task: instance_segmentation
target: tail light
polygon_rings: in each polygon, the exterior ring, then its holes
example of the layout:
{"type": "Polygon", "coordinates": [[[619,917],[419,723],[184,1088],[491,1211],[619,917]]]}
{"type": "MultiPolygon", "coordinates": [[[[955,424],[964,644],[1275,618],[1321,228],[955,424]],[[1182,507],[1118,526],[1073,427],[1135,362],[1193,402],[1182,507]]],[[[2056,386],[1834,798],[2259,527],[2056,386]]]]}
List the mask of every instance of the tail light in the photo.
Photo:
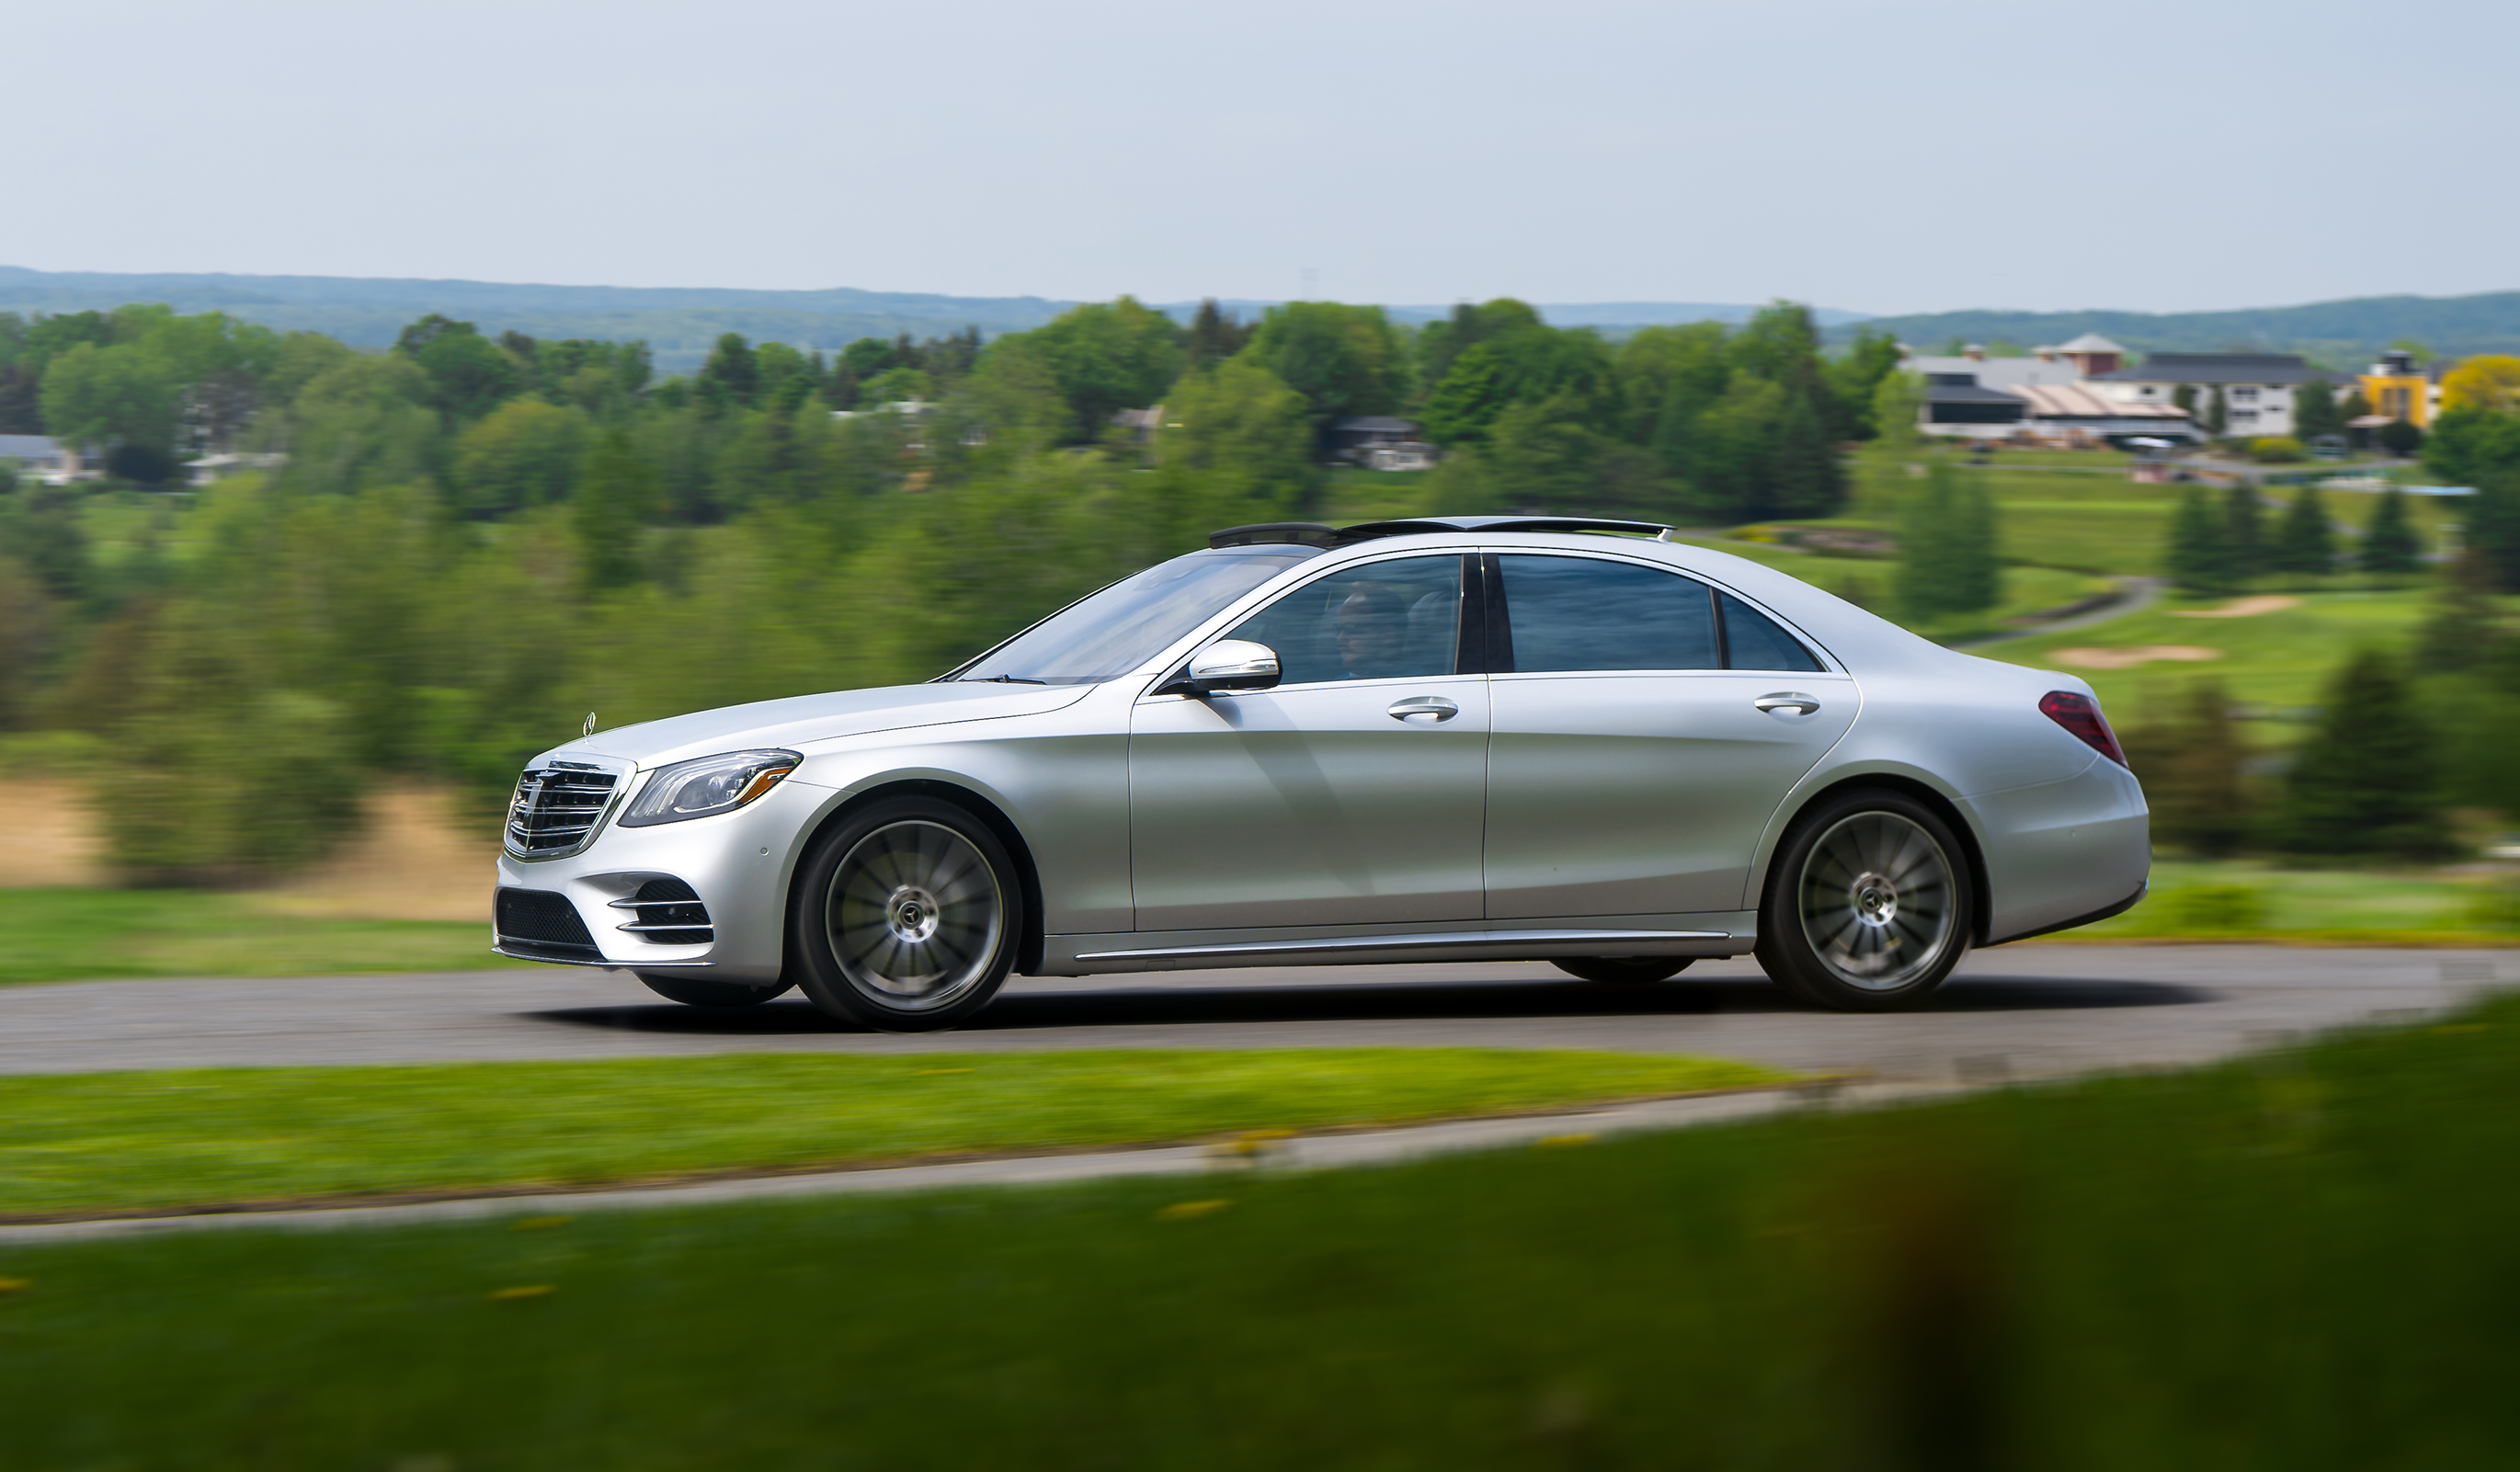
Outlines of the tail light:
{"type": "Polygon", "coordinates": [[[2120,745],[2095,701],[2090,696],[2070,691],[2050,691],[2040,700],[2040,711],[2085,743],[2121,766],[2128,765],[2120,745]]]}

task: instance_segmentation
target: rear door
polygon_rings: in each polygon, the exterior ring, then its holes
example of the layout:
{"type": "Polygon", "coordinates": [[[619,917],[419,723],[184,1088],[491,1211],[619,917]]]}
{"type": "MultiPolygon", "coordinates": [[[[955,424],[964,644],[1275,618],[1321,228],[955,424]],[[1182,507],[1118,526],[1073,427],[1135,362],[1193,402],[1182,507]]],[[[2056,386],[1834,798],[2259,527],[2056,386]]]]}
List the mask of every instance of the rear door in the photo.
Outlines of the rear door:
{"type": "Polygon", "coordinates": [[[1609,557],[1503,553],[1487,558],[1492,716],[1486,858],[1487,917],[1517,919],[1740,911],[1755,846],[1783,797],[1844,733],[1857,711],[1856,689],[1769,617],[1732,596],[1662,567],[1609,557]]]}

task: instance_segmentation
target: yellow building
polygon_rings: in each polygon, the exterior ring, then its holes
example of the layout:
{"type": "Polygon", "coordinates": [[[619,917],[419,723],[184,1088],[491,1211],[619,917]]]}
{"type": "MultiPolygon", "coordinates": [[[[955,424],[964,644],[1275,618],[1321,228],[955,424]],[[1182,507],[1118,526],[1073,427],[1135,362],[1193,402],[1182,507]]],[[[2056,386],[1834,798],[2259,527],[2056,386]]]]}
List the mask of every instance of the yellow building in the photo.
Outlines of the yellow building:
{"type": "Polygon", "coordinates": [[[2416,366],[2411,353],[2400,350],[2384,351],[2380,361],[2359,377],[2361,390],[2371,411],[2371,417],[2383,421],[2404,421],[2419,428],[2428,428],[2440,410],[2442,392],[2439,370],[2416,366]]]}

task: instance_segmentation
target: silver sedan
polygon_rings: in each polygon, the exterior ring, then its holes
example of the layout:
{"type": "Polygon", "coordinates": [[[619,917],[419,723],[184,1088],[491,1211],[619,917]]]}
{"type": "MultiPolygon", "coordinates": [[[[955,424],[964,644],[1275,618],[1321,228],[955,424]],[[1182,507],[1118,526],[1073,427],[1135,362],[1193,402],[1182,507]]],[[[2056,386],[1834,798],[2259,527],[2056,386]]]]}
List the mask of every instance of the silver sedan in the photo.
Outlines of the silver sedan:
{"type": "Polygon", "coordinates": [[[2127,910],[2145,890],[2149,854],[2145,799],[2085,682],[1950,651],[1782,573],[1628,522],[1463,516],[1359,526],[1246,526],[1091,595],[931,683],[762,701],[594,734],[538,757],[518,784],[496,896],[496,949],[514,957],[630,970],[662,996],[702,1006],[757,1004],[794,986],[838,1019],[893,1031],[951,1027],[984,1008],[1010,974],[1067,976],[1261,963],[1543,959],[1598,983],[1659,982],[1700,958],[1753,954],[1780,988],[1812,1005],[1878,1010],[1916,1003],[1943,982],[1965,950],[2086,923],[2127,910]]]}

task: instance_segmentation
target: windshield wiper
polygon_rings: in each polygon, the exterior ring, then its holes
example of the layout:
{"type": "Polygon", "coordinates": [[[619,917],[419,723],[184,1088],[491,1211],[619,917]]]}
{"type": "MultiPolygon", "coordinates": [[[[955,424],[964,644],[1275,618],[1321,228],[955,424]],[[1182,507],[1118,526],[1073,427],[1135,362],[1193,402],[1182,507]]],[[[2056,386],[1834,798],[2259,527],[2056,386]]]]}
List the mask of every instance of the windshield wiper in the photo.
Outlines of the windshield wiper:
{"type": "Polygon", "coordinates": [[[987,683],[1046,685],[1050,682],[1044,680],[1009,675],[1001,675],[990,677],[966,677],[965,683],[987,683]]]}

